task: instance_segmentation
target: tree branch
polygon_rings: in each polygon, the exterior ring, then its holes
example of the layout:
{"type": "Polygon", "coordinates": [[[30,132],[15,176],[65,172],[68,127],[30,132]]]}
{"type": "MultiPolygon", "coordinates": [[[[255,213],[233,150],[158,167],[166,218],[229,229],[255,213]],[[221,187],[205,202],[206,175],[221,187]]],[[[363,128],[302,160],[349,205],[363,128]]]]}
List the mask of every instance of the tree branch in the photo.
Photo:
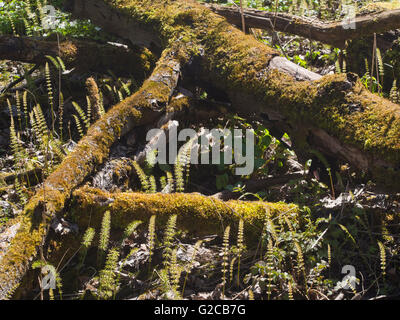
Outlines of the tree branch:
{"type": "MultiPolygon", "coordinates": [[[[335,46],[339,48],[343,48],[346,40],[352,40],[372,35],[375,33],[380,33],[400,28],[400,9],[386,11],[365,15],[357,16],[354,21],[350,21],[350,23],[355,23],[355,28],[351,28],[351,25],[347,25],[341,21],[337,22],[330,22],[322,21],[317,19],[291,15],[284,13],[278,13],[246,8],[243,12],[246,24],[246,27],[279,31],[289,33],[335,46]]],[[[242,16],[240,11],[233,7],[224,6],[213,4],[204,4],[214,12],[224,17],[231,23],[235,25],[240,26],[242,22],[242,16]]]]}
{"type": "Polygon", "coordinates": [[[44,64],[47,60],[46,56],[60,57],[68,67],[75,67],[83,71],[105,73],[110,70],[121,76],[132,76],[139,80],[143,80],[151,71],[155,62],[155,57],[149,50],[136,47],[132,49],[109,44],[101,44],[93,42],[63,39],[59,42],[50,40],[25,37],[18,37],[7,35],[0,35],[0,59],[4,59],[39,64],[44,64]]]}
{"type": "MultiPolygon", "coordinates": [[[[307,155],[310,145],[324,153],[332,155],[347,161],[360,170],[370,172],[376,182],[399,187],[400,171],[398,165],[400,161],[400,107],[368,91],[355,74],[338,74],[321,77],[297,66],[287,67],[290,62],[277,56],[278,52],[236,29],[224,19],[197,2],[178,0],[170,3],[165,0],[147,1],[132,0],[125,2],[122,7],[110,0],[97,1],[91,0],[73,0],[72,5],[77,16],[96,17],[101,15],[108,26],[112,20],[117,26],[121,20],[129,30],[129,24],[136,29],[140,27],[154,34],[151,39],[160,39],[166,44],[176,41],[188,43],[199,52],[198,64],[192,62],[192,75],[203,83],[226,94],[236,112],[247,113],[263,113],[292,136],[294,141],[293,145],[300,155],[307,155]],[[297,75],[302,73],[307,74],[299,80],[309,79],[314,81],[299,81],[297,75]],[[184,41],[181,36],[183,32],[186,36],[184,41]],[[170,20],[164,18],[170,16],[170,20]]],[[[122,29],[121,36],[125,35],[126,29],[122,29]]],[[[395,10],[384,14],[394,14],[395,10]]],[[[114,32],[119,33],[119,29],[114,28],[114,32]]]]}
{"type": "Polygon", "coordinates": [[[153,215],[157,216],[156,220],[158,224],[165,225],[170,215],[178,214],[177,222],[180,229],[188,230],[193,237],[217,233],[221,235],[227,225],[237,225],[242,218],[246,225],[245,229],[247,241],[257,244],[266,217],[275,218],[285,215],[291,219],[299,219],[299,209],[295,204],[243,201],[233,200],[225,202],[218,199],[194,193],[188,194],[177,193],[169,194],[156,193],[148,194],[128,192],[122,193],[111,193],[88,187],[82,187],[73,193],[75,210],[91,211],[93,215],[79,215],[78,224],[86,227],[90,222],[94,225],[100,225],[104,212],[108,210],[112,213],[112,225],[121,230],[133,220],[147,221],[153,215]]]}
{"type": "Polygon", "coordinates": [[[166,108],[179,79],[181,67],[181,63],[184,63],[183,57],[177,58],[178,49],[174,48],[165,51],[152,74],[139,91],[112,108],[107,114],[91,126],[87,134],[78,144],[74,150],[45,181],[42,188],[31,198],[24,209],[24,213],[21,219],[20,226],[7,251],[0,259],[0,299],[5,298],[12,289],[18,285],[37,253],[37,249],[43,244],[52,220],[56,215],[61,213],[72,191],[77,187],[101,164],[107,159],[112,144],[123,135],[130,131],[133,127],[154,122],[166,108]]]}

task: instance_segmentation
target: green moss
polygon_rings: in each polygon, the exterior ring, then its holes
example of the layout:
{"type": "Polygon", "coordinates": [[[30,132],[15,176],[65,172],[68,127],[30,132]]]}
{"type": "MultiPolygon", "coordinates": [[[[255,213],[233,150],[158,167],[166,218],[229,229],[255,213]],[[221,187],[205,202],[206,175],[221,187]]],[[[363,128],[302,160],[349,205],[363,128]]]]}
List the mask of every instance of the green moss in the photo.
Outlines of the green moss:
{"type": "Polygon", "coordinates": [[[46,233],[46,229],[44,225],[40,223],[38,226],[34,226],[31,217],[27,216],[19,217],[20,226],[16,235],[13,239],[8,249],[5,254],[0,260],[0,297],[6,297],[10,290],[15,289],[19,282],[21,274],[29,262],[26,258],[33,256],[36,252],[38,243],[41,243],[43,238],[46,233]]]}
{"type": "MultiPolygon", "coordinates": [[[[400,159],[400,111],[398,106],[369,93],[353,75],[332,75],[315,82],[299,82],[280,72],[268,69],[269,61],[279,53],[234,28],[223,19],[194,1],[142,0],[104,0],[121,14],[129,15],[138,23],[151,28],[159,35],[166,50],[151,78],[145,82],[141,90],[116,106],[90,128],[87,135],[49,178],[44,182],[44,189],[31,200],[25,210],[24,222],[10,249],[0,262],[0,297],[4,297],[6,289],[17,283],[46,234],[44,225],[34,225],[35,215],[45,202],[49,218],[61,210],[73,189],[80,185],[108,155],[110,147],[120,136],[128,124],[138,125],[152,122],[160,110],[167,105],[175,79],[171,74],[176,61],[184,63],[194,54],[201,56],[203,78],[208,79],[231,96],[247,95],[262,103],[260,108],[268,108],[277,111],[287,118],[289,122],[300,124],[304,122],[324,130],[344,143],[354,146],[367,154],[372,173],[384,175],[390,172],[390,167],[397,167],[400,159]],[[389,169],[385,169],[377,159],[382,159],[388,163],[389,169]],[[175,57],[171,64],[167,57],[175,57]]],[[[296,207],[283,204],[275,204],[230,202],[226,204],[197,195],[164,195],[118,194],[113,196],[99,192],[82,191],[74,193],[82,207],[77,219],[87,219],[83,209],[95,206],[102,198],[115,197],[112,204],[97,205],[96,213],[109,206],[114,214],[114,224],[125,225],[130,213],[134,214],[136,219],[145,218],[154,213],[166,218],[168,214],[179,214],[182,225],[194,232],[204,232],[221,231],[221,214],[225,223],[234,222],[241,216],[251,226],[259,226],[267,204],[274,214],[296,213],[296,207]],[[198,221],[206,221],[208,225],[194,224],[198,221]]],[[[239,104],[238,109],[247,110],[248,106],[239,104]]],[[[71,56],[76,51],[71,46],[71,56]]]]}
{"type": "Polygon", "coordinates": [[[167,51],[154,71],[151,80],[147,80],[139,91],[115,106],[103,117],[90,127],[87,134],[78,144],[72,153],[68,155],[55,171],[47,178],[42,187],[30,200],[24,209],[23,222],[16,236],[13,240],[8,251],[0,261],[0,298],[5,296],[9,290],[19,282],[36,253],[39,246],[44,240],[49,222],[54,215],[61,212],[73,189],[79,186],[94,170],[98,166],[103,163],[108,156],[111,145],[120,137],[127,125],[133,126],[141,124],[151,123],[159,116],[159,111],[154,105],[154,100],[158,106],[168,102],[175,82],[165,83],[165,76],[172,73],[169,65],[173,59],[174,55],[171,51],[167,51]],[[46,219],[41,219],[44,214],[46,219]]]}
{"type": "Polygon", "coordinates": [[[83,226],[91,223],[94,227],[100,224],[104,212],[108,210],[112,213],[112,227],[123,229],[133,220],[147,221],[153,215],[157,215],[157,222],[161,225],[165,224],[170,215],[178,214],[178,226],[194,236],[207,235],[214,233],[222,234],[224,230],[223,226],[230,224],[237,225],[240,219],[244,220],[247,230],[247,237],[257,242],[268,210],[272,219],[286,214],[292,221],[300,220],[299,209],[296,205],[283,203],[254,202],[238,201],[234,200],[225,202],[198,194],[183,194],[179,193],[169,194],[118,193],[110,193],[97,189],[84,187],[74,191],[73,212],[78,224],[83,226]],[[83,211],[91,212],[91,216],[79,214],[83,211]]]}

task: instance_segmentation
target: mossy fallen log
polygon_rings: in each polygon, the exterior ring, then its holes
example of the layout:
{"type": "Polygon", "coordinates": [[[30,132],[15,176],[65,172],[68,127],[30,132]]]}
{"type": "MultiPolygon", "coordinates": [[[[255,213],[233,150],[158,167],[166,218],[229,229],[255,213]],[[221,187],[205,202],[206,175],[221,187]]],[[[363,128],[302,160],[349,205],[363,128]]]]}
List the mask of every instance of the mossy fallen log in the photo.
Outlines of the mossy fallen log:
{"type": "Polygon", "coordinates": [[[153,68],[157,58],[147,49],[136,47],[131,49],[109,44],[101,44],[94,42],[71,39],[60,39],[60,41],[49,39],[41,39],[8,35],[0,35],[0,59],[5,59],[30,63],[43,64],[47,61],[46,55],[54,57],[59,56],[64,62],[68,68],[75,67],[82,71],[106,73],[108,69],[121,76],[132,76],[139,81],[144,80],[150,73],[153,68]]]}
{"type": "Polygon", "coordinates": [[[180,75],[181,64],[185,63],[184,56],[178,54],[180,49],[169,49],[164,52],[150,78],[146,80],[141,89],[137,92],[112,108],[107,114],[90,127],[87,134],[78,144],[72,153],[68,155],[58,167],[46,180],[38,191],[29,201],[24,210],[19,229],[7,250],[0,260],[0,299],[7,297],[10,291],[18,285],[36,254],[39,247],[44,243],[50,223],[53,217],[62,211],[73,189],[77,187],[108,157],[110,148],[116,140],[135,126],[148,124],[154,122],[165,109],[176,86],[180,75]]]}
{"type": "Polygon", "coordinates": [[[197,55],[198,64],[193,63],[192,75],[210,86],[209,91],[216,89],[225,93],[231,102],[234,110],[244,113],[254,112],[267,114],[269,119],[275,121],[276,125],[290,134],[294,141],[293,145],[300,155],[307,155],[311,147],[347,161],[360,170],[369,172],[374,180],[399,189],[400,173],[400,106],[369,92],[355,74],[345,74],[329,75],[314,81],[297,81],[296,76],[297,71],[274,66],[273,59],[282,59],[277,51],[244,34],[215,13],[194,1],[175,1],[159,0],[151,1],[133,0],[115,1],[73,0],[68,3],[68,8],[77,16],[91,18],[93,22],[118,35],[126,38],[128,29],[148,35],[146,45],[165,47],[171,42],[178,40],[188,46],[188,50],[197,55]]]}
{"type": "MultiPolygon", "coordinates": [[[[229,225],[232,230],[238,230],[239,220],[243,219],[245,246],[251,250],[256,248],[259,244],[265,223],[268,219],[274,225],[285,224],[300,225],[303,221],[300,208],[294,204],[244,201],[223,201],[195,193],[189,194],[178,193],[170,194],[155,193],[151,194],[128,192],[110,192],[87,186],[74,190],[68,210],[68,220],[79,225],[80,235],[70,233],[64,236],[58,236],[53,233],[46,245],[46,258],[48,263],[62,267],[79,251],[83,234],[88,227],[100,230],[105,211],[111,211],[111,226],[110,241],[119,241],[124,230],[133,220],[141,220],[145,229],[151,216],[155,215],[156,231],[164,231],[168,220],[171,215],[177,214],[177,229],[192,238],[214,235],[223,235],[225,228],[229,225]]],[[[13,296],[15,298],[22,298],[31,295],[31,291],[37,284],[37,279],[33,270],[30,270],[13,296]]],[[[63,284],[67,287],[73,286],[77,279],[75,273],[66,271],[63,275],[63,284]]]]}
{"type": "MultiPolygon", "coordinates": [[[[399,2],[396,6],[385,8],[380,4],[376,4],[375,10],[370,10],[366,13],[367,7],[354,17],[354,19],[345,19],[342,21],[322,21],[313,17],[309,17],[297,16],[286,13],[265,11],[247,8],[243,10],[245,22],[245,26],[249,28],[264,29],[284,32],[293,34],[332,45],[339,48],[344,48],[346,40],[359,39],[359,38],[396,29],[400,27],[400,15],[399,2]]],[[[224,17],[231,23],[241,27],[241,13],[238,8],[218,5],[214,4],[206,4],[212,11],[224,17]]]]}
{"type": "MultiPolygon", "coordinates": [[[[327,76],[315,81],[297,81],[293,70],[270,68],[272,60],[277,58],[277,52],[234,28],[225,20],[194,1],[142,0],[75,0],[66,2],[74,12],[82,13],[111,31],[125,38],[165,50],[154,72],[139,91],[116,106],[92,126],[77,147],[45,182],[42,189],[31,199],[25,209],[21,225],[8,250],[0,261],[0,298],[4,298],[20,281],[36,254],[38,247],[44,242],[50,220],[57,213],[61,212],[73,191],[107,158],[111,145],[122,135],[136,126],[154,122],[166,108],[178,80],[182,65],[189,61],[196,72],[191,74],[225,92],[231,101],[235,110],[241,112],[263,112],[280,125],[289,124],[288,128],[294,135],[296,147],[306,150],[310,141],[324,150],[346,159],[360,169],[370,170],[376,177],[399,187],[400,139],[400,107],[368,92],[354,74],[327,76]]],[[[215,219],[215,231],[220,222],[217,218],[219,210],[224,210],[226,217],[233,217],[232,210],[223,203],[215,210],[210,206],[218,200],[207,200],[201,197],[191,202],[183,196],[179,195],[182,204],[177,205],[173,195],[157,200],[159,195],[149,195],[151,201],[141,200],[144,195],[138,194],[135,199],[162,213],[169,203],[169,209],[175,208],[176,213],[190,203],[190,208],[201,214],[197,207],[215,219]]],[[[246,215],[247,207],[241,208],[239,203],[235,210],[241,212],[241,217],[251,219],[252,215],[246,215]]],[[[135,214],[146,214],[145,207],[136,205],[135,214]]],[[[260,218],[264,203],[254,210],[260,218]]],[[[191,210],[186,210],[187,223],[193,223],[190,216],[191,210]]],[[[99,208],[103,208],[111,204],[101,202],[99,208]]],[[[82,209],[77,218],[84,218],[82,209]]]]}
{"type": "Polygon", "coordinates": [[[249,243],[256,244],[259,240],[266,219],[285,219],[285,215],[293,223],[299,223],[301,219],[299,206],[282,202],[274,203],[256,201],[258,202],[232,200],[224,202],[218,199],[195,193],[177,193],[169,194],[157,193],[153,194],[126,192],[118,193],[112,193],[89,187],[83,187],[74,191],[70,212],[79,226],[100,226],[104,211],[110,211],[112,227],[124,230],[126,226],[134,220],[148,221],[152,215],[156,215],[156,221],[159,226],[165,226],[168,219],[171,215],[177,214],[177,227],[187,232],[194,237],[215,234],[223,235],[224,229],[229,225],[236,227],[241,219],[245,222],[246,238],[249,243]],[[90,215],[84,215],[80,212],[90,212],[90,215]]]}

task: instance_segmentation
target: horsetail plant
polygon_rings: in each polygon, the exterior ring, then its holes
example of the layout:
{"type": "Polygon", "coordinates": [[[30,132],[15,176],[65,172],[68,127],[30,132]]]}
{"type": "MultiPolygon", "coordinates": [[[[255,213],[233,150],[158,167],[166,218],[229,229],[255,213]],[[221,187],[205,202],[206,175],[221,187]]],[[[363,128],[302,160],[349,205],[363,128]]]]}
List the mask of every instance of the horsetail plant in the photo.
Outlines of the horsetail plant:
{"type": "Polygon", "coordinates": [[[177,217],[177,215],[172,215],[168,220],[167,224],[163,241],[164,248],[163,253],[164,266],[168,269],[170,265],[171,261],[171,256],[173,249],[173,240],[175,233],[177,217]]]}
{"type": "Polygon", "coordinates": [[[148,235],[148,241],[149,259],[149,268],[150,268],[155,242],[155,223],[156,215],[152,215],[149,222],[148,235]]]}
{"type": "Polygon", "coordinates": [[[227,226],[224,232],[223,240],[222,253],[223,258],[222,267],[222,272],[223,292],[223,296],[225,296],[225,291],[226,277],[227,269],[229,265],[228,261],[229,259],[229,244],[230,230],[230,226],[227,226]]]}
{"type": "Polygon", "coordinates": [[[81,246],[80,257],[80,261],[79,266],[81,267],[83,264],[87,254],[88,249],[89,249],[92,244],[93,239],[95,235],[95,231],[94,229],[89,227],[85,232],[82,239],[81,246]]]}
{"type": "Polygon", "coordinates": [[[386,272],[386,255],[385,248],[382,242],[380,241],[378,241],[378,245],[380,254],[380,261],[382,273],[383,278],[385,278],[386,272]]]}
{"type": "Polygon", "coordinates": [[[111,218],[110,211],[106,211],[104,214],[102,221],[98,248],[98,258],[97,262],[99,267],[103,264],[104,257],[106,252],[108,248],[110,235],[111,225],[111,218]]]}
{"type": "Polygon", "coordinates": [[[243,219],[240,219],[239,224],[238,230],[237,249],[238,249],[237,254],[238,265],[237,278],[237,285],[240,286],[240,270],[241,256],[244,250],[245,250],[244,239],[244,223],[243,219]]]}

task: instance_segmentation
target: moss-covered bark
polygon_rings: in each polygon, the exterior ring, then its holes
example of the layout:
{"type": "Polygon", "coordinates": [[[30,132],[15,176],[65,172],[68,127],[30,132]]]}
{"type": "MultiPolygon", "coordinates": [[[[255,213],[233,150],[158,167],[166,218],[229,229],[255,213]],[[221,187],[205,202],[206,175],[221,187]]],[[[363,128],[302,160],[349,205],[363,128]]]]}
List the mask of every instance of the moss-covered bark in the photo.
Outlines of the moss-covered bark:
{"type": "Polygon", "coordinates": [[[108,27],[121,36],[125,35],[130,26],[136,30],[154,34],[149,45],[158,45],[165,47],[177,40],[187,45],[188,50],[200,58],[201,66],[196,72],[196,76],[227,93],[236,111],[247,112],[266,112],[270,119],[281,121],[279,125],[290,124],[285,127],[296,139],[294,147],[306,152],[310,148],[306,141],[314,141],[316,147],[322,151],[341,157],[358,168],[370,172],[376,181],[381,181],[398,189],[400,179],[400,107],[369,92],[355,75],[351,74],[330,75],[316,81],[296,81],[295,77],[286,74],[280,70],[269,68],[269,62],[279,53],[249,36],[245,35],[219,16],[194,1],[178,1],[157,0],[153,1],[131,0],[105,0],[101,1],[87,0],[75,0],[70,3],[70,7],[78,16],[93,17],[94,22],[108,27]],[[122,30],[110,27],[111,19],[116,26],[121,20],[125,24],[122,30]],[[99,17],[108,17],[106,25],[99,17]]]}
{"type": "Polygon", "coordinates": [[[233,200],[225,202],[218,199],[197,194],[185,194],[181,193],[167,194],[158,193],[154,194],[134,193],[130,192],[122,193],[111,193],[88,187],[84,187],[74,191],[71,212],[79,225],[84,226],[91,225],[96,227],[100,225],[104,212],[108,210],[112,213],[111,221],[114,228],[123,229],[134,220],[148,221],[152,215],[156,215],[156,221],[159,226],[165,226],[170,215],[177,214],[177,228],[187,231],[194,237],[216,233],[222,235],[227,225],[237,226],[240,219],[244,220],[247,242],[254,244],[258,242],[266,218],[273,219],[284,219],[285,214],[290,221],[300,223],[299,209],[295,204],[260,202],[254,202],[233,200]],[[89,215],[81,215],[82,211],[92,213],[89,215]]]}
{"type": "Polygon", "coordinates": [[[108,156],[111,145],[125,132],[137,125],[142,125],[152,123],[166,107],[179,78],[181,63],[185,63],[183,54],[178,56],[179,50],[175,49],[165,51],[151,76],[143,85],[139,91],[112,108],[106,115],[91,126],[87,134],[78,144],[72,153],[68,155],[58,168],[48,177],[41,188],[30,200],[25,208],[20,227],[5,255],[0,260],[0,298],[4,298],[19,282],[32,261],[36,255],[38,247],[44,242],[50,222],[54,215],[62,211],[73,189],[80,185],[108,156]]]}
{"type": "Polygon", "coordinates": [[[147,49],[136,47],[129,49],[108,44],[103,44],[87,41],[82,41],[71,39],[60,39],[60,41],[49,39],[40,39],[25,37],[18,37],[7,35],[0,35],[0,59],[5,59],[30,63],[43,64],[47,60],[46,56],[60,56],[68,68],[75,67],[82,71],[98,72],[103,73],[111,70],[116,74],[123,76],[132,76],[138,81],[144,80],[150,73],[153,68],[157,58],[147,49]]]}
{"type": "MultiPolygon", "coordinates": [[[[400,17],[399,2],[395,3],[390,4],[386,3],[377,3],[371,4],[361,9],[359,14],[353,20],[349,21],[349,25],[345,26],[346,21],[325,21],[319,20],[314,17],[307,17],[295,16],[290,14],[277,12],[264,11],[248,8],[244,10],[245,24],[247,28],[265,29],[294,34],[309,39],[332,45],[339,48],[344,48],[346,40],[357,39],[378,33],[397,29],[400,25],[400,17]],[[353,23],[356,28],[351,28],[353,23]]],[[[237,8],[212,4],[207,6],[215,12],[225,17],[230,23],[241,26],[241,13],[237,8]]]]}
{"type": "MultiPolygon", "coordinates": [[[[9,291],[18,284],[36,253],[38,246],[44,241],[50,219],[63,209],[73,190],[82,183],[107,158],[111,145],[122,135],[136,125],[153,122],[161,112],[165,111],[178,80],[182,65],[195,55],[201,63],[196,76],[226,92],[236,110],[244,112],[266,112],[271,118],[291,124],[295,138],[299,127],[304,137],[314,136],[321,149],[337,154],[363,169],[369,169],[374,175],[399,187],[400,139],[400,107],[368,92],[354,75],[331,75],[315,81],[296,81],[295,77],[269,67],[271,60],[279,54],[273,49],[240,32],[223,19],[194,1],[174,0],[74,0],[67,2],[76,13],[88,16],[109,30],[129,39],[165,49],[157,68],[139,91],[116,106],[90,128],[87,135],[49,178],[45,182],[42,189],[29,201],[19,230],[7,252],[0,261],[0,298],[5,297],[9,291]]],[[[87,219],[82,208],[94,206],[101,212],[110,207],[115,215],[115,222],[124,225],[129,212],[137,219],[147,218],[152,212],[164,217],[174,212],[182,216],[182,224],[193,231],[204,229],[193,222],[207,220],[206,232],[220,230],[220,215],[229,223],[241,217],[251,224],[259,225],[265,212],[265,203],[244,204],[240,202],[225,203],[197,195],[167,195],[117,194],[110,204],[103,200],[114,196],[84,189],[75,193],[81,207],[76,219],[87,219]],[[97,205],[91,201],[99,199],[97,205]]],[[[275,214],[297,209],[284,204],[270,205],[275,214]]]]}

